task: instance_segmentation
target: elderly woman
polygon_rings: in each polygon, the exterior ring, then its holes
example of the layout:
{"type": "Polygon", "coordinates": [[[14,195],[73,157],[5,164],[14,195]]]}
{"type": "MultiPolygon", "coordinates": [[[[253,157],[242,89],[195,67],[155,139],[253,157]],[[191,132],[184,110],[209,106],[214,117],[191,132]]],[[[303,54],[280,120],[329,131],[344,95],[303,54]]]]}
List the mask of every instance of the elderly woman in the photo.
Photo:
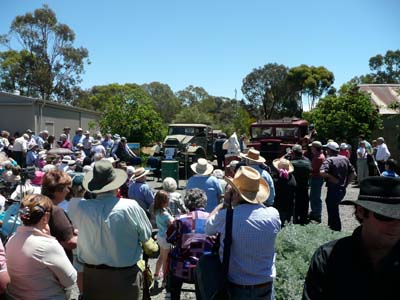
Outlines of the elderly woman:
{"type": "Polygon", "coordinates": [[[60,148],[72,149],[72,145],[68,138],[66,134],[62,134],[60,135],[59,144],[60,148]]]}
{"type": "Polygon", "coordinates": [[[170,254],[170,269],[168,275],[168,283],[170,295],[172,300],[180,299],[181,288],[183,283],[194,283],[194,272],[198,259],[202,256],[204,252],[211,252],[213,245],[213,239],[205,235],[205,224],[209,214],[205,210],[207,203],[207,197],[205,192],[197,188],[187,190],[186,194],[184,198],[184,202],[190,213],[182,215],[177,219],[173,223],[168,229],[167,236],[167,241],[175,245],[170,254]]]}
{"type": "Polygon", "coordinates": [[[61,300],[65,300],[65,294],[64,289],[72,286],[75,282],[77,277],[77,273],[68,259],[63,249],[54,237],[50,236],[48,223],[51,215],[53,205],[50,199],[44,195],[32,194],[25,197],[21,204],[21,219],[24,225],[19,227],[16,233],[7,243],[6,254],[8,270],[11,280],[7,292],[10,299],[27,300],[39,300],[44,299],[61,300]]]}
{"type": "Polygon", "coordinates": [[[49,225],[51,234],[58,240],[65,250],[65,251],[72,262],[72,249],[76,248],[77,242],[77,237],[72,223],[62,208],[57,205],[66,199],[70,192],[71,185],[72,181],[70,176],[65,172],[55,169],[56,170],[51,170],[44,175],[42,183],[42,194],[50,198],[54,205],[50,216],[49,225]]]}
{"type": "Polygon", "coordinates": [[[175,179],[171,177],[166,177],[163,182],[163,190],[169,193],[169,207],[173,216],[175,217],[187,212],[187,210],[183,201],[180,193],[176,191],[177,187],[177,183],[175,179]]]}

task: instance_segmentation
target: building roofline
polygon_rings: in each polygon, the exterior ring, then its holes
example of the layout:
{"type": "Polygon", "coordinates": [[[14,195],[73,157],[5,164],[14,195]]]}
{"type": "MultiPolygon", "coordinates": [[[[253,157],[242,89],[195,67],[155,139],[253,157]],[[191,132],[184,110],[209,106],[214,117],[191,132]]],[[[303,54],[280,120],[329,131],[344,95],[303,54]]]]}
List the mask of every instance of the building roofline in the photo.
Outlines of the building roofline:
{"type": "MultiPolygon", "coordinates": [[[[28,102],[35,103],[41,103],[47,105],[45,106],[55,107],[66,108],[70,110],[90,113],[95,114],[100,116],[101,114],[102,113],[96,111],[83,108],[59,103],[42,99],[29,97],[28,96],[18,95],[12,93],[1,91],[0,92],[0,98],[3,96],[10,97],[8,98],[22,99],[28,102]]],[[[2,104],[0,100],[0,105],[2,104]]]]}

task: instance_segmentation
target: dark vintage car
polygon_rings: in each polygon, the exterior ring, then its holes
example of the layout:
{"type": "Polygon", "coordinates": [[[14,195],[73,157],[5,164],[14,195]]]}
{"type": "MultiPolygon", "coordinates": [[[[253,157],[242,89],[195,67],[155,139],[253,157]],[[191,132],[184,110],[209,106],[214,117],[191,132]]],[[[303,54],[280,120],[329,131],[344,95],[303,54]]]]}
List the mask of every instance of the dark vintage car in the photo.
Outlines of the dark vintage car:
{"type": "Polygon", "coordinates": [[[165,159],[173,159],[179,161],[180,165],[187,165],[197,161],[198,158],[205,158],[213,160],[213,130],[209,125],[203,124],[192,124],[180,123],[178,124],[170,124],[168,128],[168,134],[164,140],[162,151],[165,159]]]}
{"type": "Polygon", "coordinates": [[[262,120],[251,124],[250,129],[250,143],[247,145],[248,149],[252,147],[260,151],[260,154],[269,162],[276,158],[280,157],[287,152],[287,148],[291,148],[296,143],[300,144],[304,136],[308,134],[308,122],[305,120],[294,118],[284,118],[277,120],[262,120]]]}

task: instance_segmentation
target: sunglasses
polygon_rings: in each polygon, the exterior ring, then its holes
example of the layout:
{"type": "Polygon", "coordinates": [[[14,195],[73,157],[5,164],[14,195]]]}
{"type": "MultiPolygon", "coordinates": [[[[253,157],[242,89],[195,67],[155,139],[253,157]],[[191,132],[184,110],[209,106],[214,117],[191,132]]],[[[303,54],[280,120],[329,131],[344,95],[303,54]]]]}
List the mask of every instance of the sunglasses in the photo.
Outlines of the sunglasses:
{"type": "Polygon", "coordinates": [[[396,219],[384,216],[380,214],[373,212],[374,217],[378,220],[382,222],[391,222],[396,220],[396,219]]]}

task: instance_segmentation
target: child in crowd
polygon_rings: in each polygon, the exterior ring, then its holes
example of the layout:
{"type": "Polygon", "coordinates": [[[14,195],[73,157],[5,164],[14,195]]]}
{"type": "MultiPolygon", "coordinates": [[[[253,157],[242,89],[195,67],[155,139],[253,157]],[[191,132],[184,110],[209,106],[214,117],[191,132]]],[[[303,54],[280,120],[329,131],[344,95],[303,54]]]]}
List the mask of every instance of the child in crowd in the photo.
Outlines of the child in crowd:
{"type": "Polygon", "coordinates": [[[395,159],[389,158],[385,163],[385,170],[386,171],[382,172],[381,176],[390,177],[400,177],[396,172],[397,165],[397,161],[395,159]]]}
{"type": "Polygon", "coordinates": [[[163,279],[162,287],[165,287],[165,282],[164,274],[166,274],[167,266],[167,260],[169,251],[171,245],[167,242],[166,238],[166,234],[168,226],[172,224],[173,218],[168,208],[169,202],[169,194],[165,191],[161,190],[155,195],[154,202],[154,213],[156,217],[156,222],[158,230],[157,239],[158,243],[160,247],[160,255],[157,261],[154,276],[155,280],[163,279]]]}

